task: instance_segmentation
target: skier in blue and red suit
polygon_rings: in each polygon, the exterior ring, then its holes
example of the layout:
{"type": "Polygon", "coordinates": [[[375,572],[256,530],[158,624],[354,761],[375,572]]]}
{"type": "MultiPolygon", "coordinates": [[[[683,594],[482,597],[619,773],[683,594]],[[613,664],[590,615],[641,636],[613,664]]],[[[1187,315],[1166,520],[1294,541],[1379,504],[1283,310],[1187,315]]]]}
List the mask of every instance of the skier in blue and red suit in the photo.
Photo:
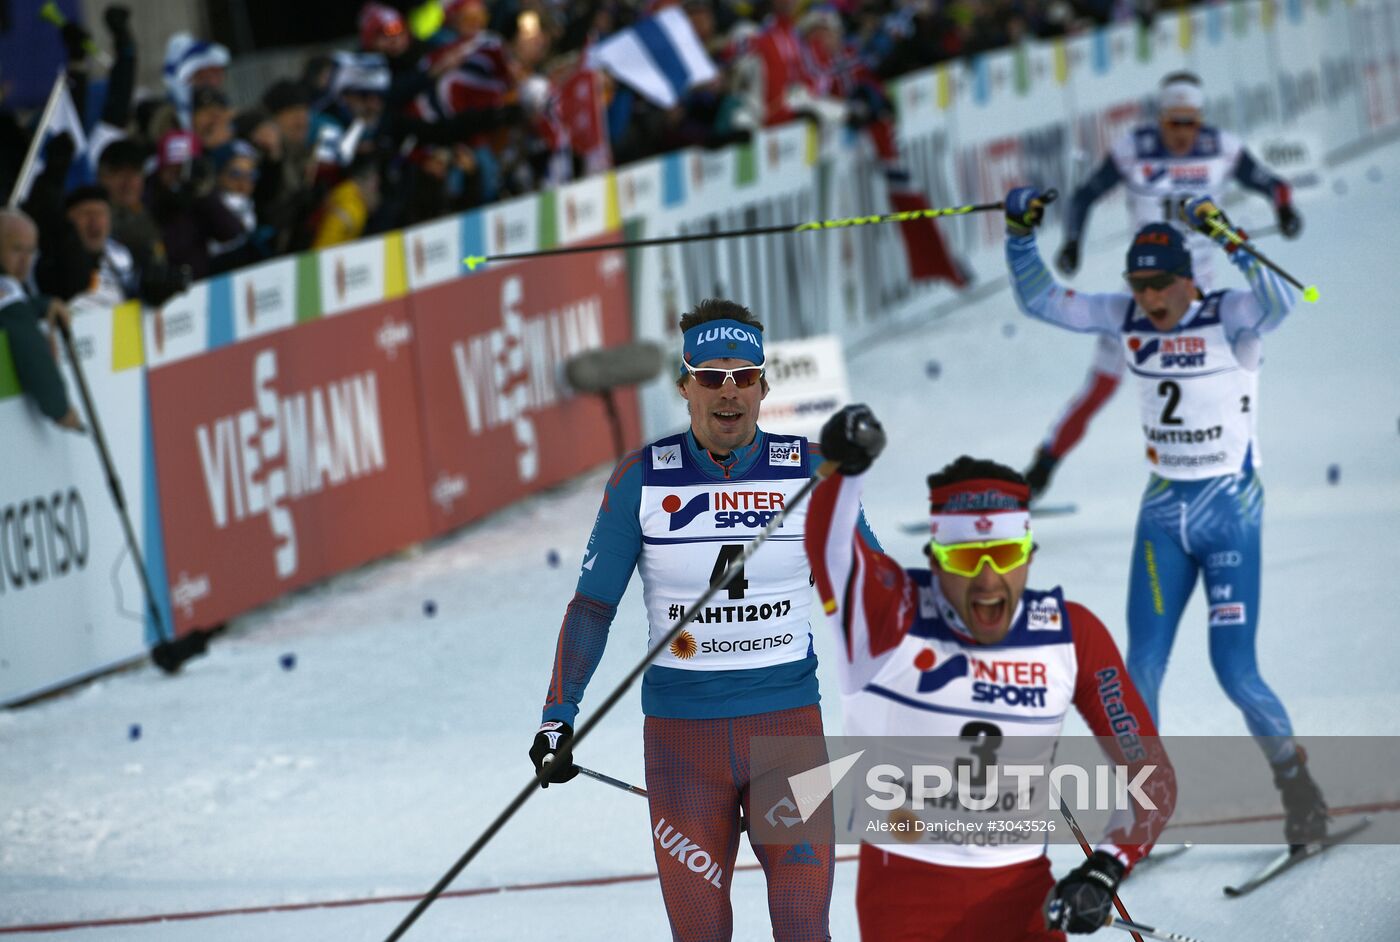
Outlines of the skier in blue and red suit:
{"type": "MultiPolygon", "coordinates": [[[[580,701],[603,652],[608,631],[635,568],[641,572],[652,646],[686,613],[694,619],[645,672],[643,683],[645,769],[656,863],[674,940],[729,940],[734,929],[729,889],[744,814],[750,813],[750,738],[762,736],[822,737],[823,731],[809,617],[812,575],[803,544],[805,504],[788,505],[821,461],[817,448],[802,437],[770,434],[756,425],[767,390],[762,326],[747,309],[731,301],[709,299],[679,319],[685,342],[677,389],[688,404],[690,430],[652,442],[622,459],[608,482],[560,633],[541,725],[530,752],[543,786],[575,777],[570,745],[580,701]],[[785,511],[785,520],[730,584],[700,611],[687,611],[776,513],[785,511]]],[[[752,845],[767,878],[770,917],[775,940],[829,940],[828,916],[834,874],[831,844],[752,845]]]]}

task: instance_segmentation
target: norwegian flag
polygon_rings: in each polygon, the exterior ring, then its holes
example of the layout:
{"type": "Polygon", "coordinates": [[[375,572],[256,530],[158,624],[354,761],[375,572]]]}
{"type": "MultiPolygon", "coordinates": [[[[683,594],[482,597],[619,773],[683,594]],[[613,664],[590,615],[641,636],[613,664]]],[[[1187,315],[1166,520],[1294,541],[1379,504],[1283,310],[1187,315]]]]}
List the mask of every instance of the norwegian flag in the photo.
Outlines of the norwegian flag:
{"type": "Polygon", "coordinates": [[[572,155],[576,153],[584,160],[584,173],[600,172],[611,168],[611,154],[603,117],[598,72],[581,67],[567,75],[562,80],[550,84],[548,93],[532,123],[532,130],[552,154],[549,175],[552,183],[564,182],[572,176],[573,164],[572,155]]]}
{"type": "Polygon", "coordinates": [[[456,65],[443,73],[429,97],[420,96],[420,112],[446,117],[472,110],[503,106],[516,83],[512,73],[509,53],[504,44],[495,34],[484,32],[468,40],[464,40],[433,53],[432,61],[452,60],[456,65]]]}
{"type": "Polygon", "coordinates": [[[580,69],[564,81],[558,90],[559,114],[569,136],[572,149],[583,156],[588,173],[609,169],[612,165],[610,149],[603,117],[602,104],[597,71],[589,69],[580,69]]]}

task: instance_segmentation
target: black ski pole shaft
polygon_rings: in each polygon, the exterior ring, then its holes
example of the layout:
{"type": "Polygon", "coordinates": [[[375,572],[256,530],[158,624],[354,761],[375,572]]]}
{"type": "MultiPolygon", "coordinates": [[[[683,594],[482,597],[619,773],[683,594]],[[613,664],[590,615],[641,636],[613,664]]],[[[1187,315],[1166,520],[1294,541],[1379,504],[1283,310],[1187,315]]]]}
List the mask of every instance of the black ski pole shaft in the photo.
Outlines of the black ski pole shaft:
{"type": "Polygon", "coordinates": [[[1163,930],[1110,915],[1104,926],[1118,929],[1149,938],[1161,940],[1165,942],[1200,942],[1195,938],[1163,930]]]}
{"type": "MultiPolygon", "coordinates": [[[[804,502],[818,482],[837,470],[837,462],[824,461],[813,476],[788,500],[784,509],[747,543],[743,551],[688,609],[678,618],[664,637],[658,641],[597,707],[588,720],[580,725],[571,743],[571,748],[578,745],[620,700],[655,658],[668,647],[684,628],[692,612],[703,607],[711,598],[737,577],[744,564],[786,519],[789,513],[804,502]]],[[[431,905],[500,829],[539,788],[539,779],[535,778],[506,806],[468,849],[424,896],[386,938],[385,942],[394,942],[402,937],[427,908],[431,905]]]]}
{"type": "Polygon", "coordinates": [[[110,454],[95,405],[68,325],[59,320],[60,332],[73,372],[110,493],[123,526],[126,542],[135,562],[144,590],[149,610],[162,644],[171,641],[171,635],[167,632],[156,601],[151,581],[132,526],[121,483],[110,454]]]}
{"type": "MultiPolygon", "coordinates": [[[[643,797],[648,797],[648,792],[644,788],[634,785],[582,766],[574,764],[579,773],[624,791],[643,797]]],[[[545,761],[549,761],[551,757],[547,756],[545,761]]]]}
{"type": "MultiPolygon", "coordinates": [[[[462,261],[472,271],[484,263],[621,249],[625,249],[733,238],[821,231],[887,223],[960,216],[1003,209],[1004,202],[973,204],[862,216],[817,220],[790,225],[778,225],[621,241],[602,244],[566,246],[540,250],[484,256],[468,256],[462,261]]],[[[1049,189],[1043,198],[1047,203],[1055,198],[1057,192],[1049,189]]]]}
{"type": "Polygon", "coordinates": [[[1205,221],[1211,228],[1213,233],[1222,235],[1239,249],[1247,252],[1286,281],[1303,292],[1304,300],[1314,304],[1321,295],[1316,285],[1306,285],[1260,252],[1252,243],[1245,239],[1235,230],[1213,218],[1209,218],[1205,221]]]}
{"type": "MultiPolygon", "coordinates": [[[[1058,795],[1059,809],[1087,858],[1092,856],[1092,849],[1065,801],[1063,795],[1058,795]]],[[[1124,920],[1131,921],[1131,917],[1115,892],[1113,898],[1114,905],[1120,917],[1124,920]]],[[[1129,929],[1136,942],[1143,942],[1142,935],[1136,931],[1129,929]]]]}
{"type": "MultiPolygon", "coordinates": [[[[649,797],[647,790],[588,768],[574,764],[577,771],[586,776],[624,791],[643,797],[649,797]]],[[[741,814],[740,832],[748,832],[748,819],[741,814]]],[[[551,760],[553,756],[546,756],[544,761],[545,765],[551,760]]]]}

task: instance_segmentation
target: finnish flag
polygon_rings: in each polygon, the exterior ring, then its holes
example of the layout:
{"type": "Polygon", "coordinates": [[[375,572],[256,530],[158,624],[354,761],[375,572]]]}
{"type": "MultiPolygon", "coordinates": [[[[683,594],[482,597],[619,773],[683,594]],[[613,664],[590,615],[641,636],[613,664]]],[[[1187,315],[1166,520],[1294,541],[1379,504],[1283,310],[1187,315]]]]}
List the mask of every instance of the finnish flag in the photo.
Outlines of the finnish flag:
{"type": "Polygon", "coordinates": [[[84,162],[89,145],[78,110],[71,96],[64,74],[60,73],[51,92],[39,125],[35,130],[30,149],[10,197],[8,205],[17,206],[27,200],[34,181],[43,170],[45,165],[43,153],[48,141],[62,133],[69,133],[74,145],[74,165],[84,162]]]}
{"type": "Polygon", "coordinates": [[[668,7],[656,15],[645,19],[597,44],[591,51],[590,64],[605,70],[655,104],[667,108],[675,106],[685,92],[694,86],[714,79],[718,74],[716,67],[705,51],[689,20],[679,7],[668,7]]]}

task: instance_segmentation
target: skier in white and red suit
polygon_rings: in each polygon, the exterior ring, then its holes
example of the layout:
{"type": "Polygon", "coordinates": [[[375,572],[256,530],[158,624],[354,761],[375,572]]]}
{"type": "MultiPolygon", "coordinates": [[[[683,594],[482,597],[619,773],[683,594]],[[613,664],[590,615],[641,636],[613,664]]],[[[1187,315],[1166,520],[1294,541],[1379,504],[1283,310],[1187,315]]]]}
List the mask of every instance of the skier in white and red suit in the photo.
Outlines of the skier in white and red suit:
{"type": "Polygon", "coordinates": [[[907,568],[855,538],[865,471],[884,445],[884,433],[866,406],[852,405],[835,414],[822,430],[821,453],[841,469],[817,486],[809,503],[805,540],[820,599],[844,657],[838,660],[847,736],[1034,736],[1056,741],[1068,709],[1077,709],[1113,763],[1137,771],[1155,764],[1143,788],[1158,810],[1115,811],[1104,840],[1084,863],[1056,883],[1042,841],[981,845],[926,842],[861,846],[856,905],[863,939],[932,942],[978,939],[1056,940],[1101,928],[1112,909],[1112,894],[1129,869],[1150,850],[1175,805],[1175,777],[1150,717],[1105,626],[1086,607],[1064,599],[1060,588],[1044,591],[1026,588],[1033,546],[1025,478],[1009,467],[964,456],[930,477],[930,568],[907,568]],[[1035,681],[1036,694],[984,701],[989,670],[1001,681],[1035,681]]]}
{"type": "MultiPolygon", "coordinates": [[[[818,6],[802,17],[797,26],[801,66],[797,73],[814,96],[845,102],[848,124],[864,131],[870,139],[885,174],[892,209],[897,212],[912,212],[930,208],[925,194],[913,185],[909,172],[900,159],[892,104],[880,79],[845,41],[841,17],[832,6],[818,6]]],[[[913,280],[945,280],[962,289],[971,280],[965,267],[949,251],[934,220],[920,219],[899,223],[913,280]]],[[[765,82],[765,90],[771,94],[771,85],[765,82]]]]}

